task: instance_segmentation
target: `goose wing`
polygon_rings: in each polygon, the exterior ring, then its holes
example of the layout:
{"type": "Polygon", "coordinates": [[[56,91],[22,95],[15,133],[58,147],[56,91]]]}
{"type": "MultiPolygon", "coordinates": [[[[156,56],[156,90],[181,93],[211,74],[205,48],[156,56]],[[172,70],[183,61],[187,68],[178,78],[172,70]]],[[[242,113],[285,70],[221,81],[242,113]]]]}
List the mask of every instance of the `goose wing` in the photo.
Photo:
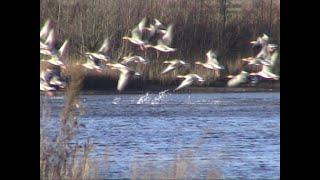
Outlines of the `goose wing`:
{"type": "Polygon", "coordinates": [[[142,33],[144,28],[145,28],[146,21],[146,17],[145,17],[139,22],[138,27],[139,31],[142,33]]]}
{"type": "Polygon", "coordinates": [[[167,66],[166,69],[165,69],[160,73],[163,74],[164,74],[169,72],[177,68],[176,67],[174,64],[171,64],[167,66]]]}
{"type": "Polygon", "coordinates": [[[103,43],[101,47],[98,51],[100,53],[106,55],[106,54],[110,49],[110,42],[108,38],[106,38],[103,43]]]}
{"type": "Polygon", "coordinates": [[[63,59],[66,57],[67,50],[69,41],[67,40],[65,40],[63,44],[60,48],[58,52],[59,52],[60,57],[63,59]]]}
{"type": "Polygon", "coordinates": [[[50,28],[51,21],[49,20],[47,20],[42,28],[40,32],[40,39],[46,39],[46,38],[48,35],[50,28]]]}
{"type": "Polygon", "coordinates": [[[213,65],[214,68],[219,69],[223,69],[225,68],[221,65],[219,63],[217,59],[217,56],[211,49],[208,53],[207,51],[206,57],[207,55],[207,59],[206,63],[209,64],[213,65]]]}
{"type": "Polygon", "coordinates": [[[175,90],[178,90],[191,85],[193,81],[193,78],[190,76],[185,76],[185,78],[181,83],[175,90]]]}
{"type": "Polygon", "coordinates": [[[54,29],[51,29],[49,32],[48,36],[45,42],[45,45],[49,46],[47,47],[51,49],[55,46],[54,45],[56,40],[55,38],[55,34],[54,29]]]}
{"type": "Polygon", "coordinates": [[[172,23],[171,25],[169,25],[165,33],[162,38],[162,43],[168,46],[170,46],[172,42],[173,36],[172,32],[173,28],[173,27],[172,23]]]}
{"type": "Polygon", "coordinates": [[[217,58],[216,54],[211,50],[209,50],[206,54],[207,59],[207,63],[210,64],[219,64],[216,58],[217,58]]]}
{"type": "Polygon", "coordinates": [[[154,23],[155,27],[160,27],[164,25],[158,20],[159,19],[154,18],[155,24],[154,23]]]}
{"type": "Polygon", "coordinates": [[[118,82],[117,87],[118,91],[122,91],[128,83],[130,76],[130,71],[121,71],[121,73],[120,73],[118,82]]]}

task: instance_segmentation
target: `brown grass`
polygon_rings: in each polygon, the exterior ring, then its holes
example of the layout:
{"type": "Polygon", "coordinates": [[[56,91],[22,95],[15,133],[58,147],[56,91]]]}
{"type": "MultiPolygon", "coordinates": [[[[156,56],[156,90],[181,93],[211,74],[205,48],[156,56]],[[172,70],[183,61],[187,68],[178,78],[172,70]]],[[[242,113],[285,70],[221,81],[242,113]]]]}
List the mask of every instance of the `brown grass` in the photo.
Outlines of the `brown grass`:
{"type": "MultiPolygon", "coordinates": [[[[65,103],[61,113],[57,137],[53,139],[42,128],[40,132],[41,136],[40,141],[40,175],[41,179],[88,179],[93,178],[92,171],[90,168],[91,161],[90,163],[89,153],[93,147],[88,140],[82,147],[77,143],[72,145],[70,143],[75,137],[76,132],[79,126],[78,118],[81,112],[76,106],[79,105],[77,99],[84,75],[72,69],[68,69],[69,75],[71,77],[70,82],[65,92],[65,103]]],[[[47,102],[43,101],[41,104],[42,115],[40,121],[50,121],[50,114],[48,113],[50,109],[47,102]]],[[[95,174],[94,177],[98,177],[95,174]]]]}
{"type": "MultiPolygon", "coordinates": [[[[263,33],[269,34],[272,38],[272,42],[280,44],[280,9],[279,0],[261,0],[257,1],[235,0],[228,1],[224,0],[156,0],[145,1],[135,0],[82,0],[78,1],[56,0],[40,0],[40,8],[41,26],[48,18],[53,21],[57,30],[58,45],[61,45],[66,38],[70,39],[70,53],[74,56],[79,58],[85,51],[94,51],[98,49],[105,37],[110,37],[112,45],[112,56],[116,60],[131,52],[137,55],[145,55],[138,48],[122,41],[122,37],[130,34],[130,30],[144,17],[148,18],[149,23],[153,23],[153,18],[157,18],[164,23],[164,25],[174,24],[174,36],[172,47],[178,48],[178,51],[167,56],[162,54],[162,59],[173,58],[180,58],[190,62],[196,59],[204,59],[205,52],[212,48],[219,51],[221,62],[230,60],[235,62],[239,55],[243,56],[251,53],[249,42],[263,33]],[[238,5],[239,7],[233,8],[238,5]]],[[[148,59],[155,60],[155,51],[150,50],[147,54],[148,59]]]]}

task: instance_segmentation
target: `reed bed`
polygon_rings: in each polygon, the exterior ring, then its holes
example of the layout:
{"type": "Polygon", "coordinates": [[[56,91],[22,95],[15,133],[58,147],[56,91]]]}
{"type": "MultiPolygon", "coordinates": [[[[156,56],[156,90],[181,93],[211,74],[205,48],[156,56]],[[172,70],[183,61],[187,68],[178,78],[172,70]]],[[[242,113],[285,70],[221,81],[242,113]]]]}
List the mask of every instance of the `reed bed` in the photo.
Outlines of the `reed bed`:
{"type": "MultiPolygon", "coordinates": [[[[98,49],[105,37],[109,37],[112,45],[112,59],[117,62],[130,53],[148,58],[153,62],[146,67],[138,66],[137,70],[143,73],[142,82],[143,84],[156,82],[160,85],[168,85],[174,82],[174,78],[178,72],[171,73],[163,76],[159,75],[161,71],[164,67],[162,63],[165,60],[176,59],[182,59],[192,64],[196,60],[205,60],[205,53],[210,49],[215,49],[218,53],[218,59],[220,63],[226,67],[226,70],[214,74],[201,68],[195,69],[193,65],[190,70],[183,70],[178,73],[184,73],[193,72],[206,77],[210,76],[208,84],[213,84],[213,81],[218,80],[226,75],[240,72],[242,68],[241,58],[247,57],[254,54],[249,42],[255,39],[263,33],[267,33],[271,38],[271,42],[280,45],[280,0],[234,0],[151,0],[147,1],[133,0],[40,0],[40,25],[42,26],[47,19],[51,19],[54,23],[58,39],[57,46],[61,45],[66,38],[70,40],[69,53],[73,61],[84,61],[83,53],[87,51],[94,51],[98,49]],[[157,18],[166,25],[174,24],[172,47],[177,48],[178,51],[168,54],[160,53],[160,58],[156,59],[156,52],[150,49],[146,53],[142,52],[138,48],[131,44],[122,40],[123,36],[130,35],[130,31],[134,28],[143,17],[147,17],[149,23],[153,23],[153,18],[157,18]]],[[[111,79],[116,76],[117,72],[107,72],[103,75],[111,75],[111,79]]],[[[96,84],[100,83],[99,79],[108,79],[108,77],[101,77],[93,76],[98,80],[96,84]]],[[[91,82],[85,80],[84,86],[91,82]]],[[[154,44],[155,40],[150,42],[154,44]]]]}

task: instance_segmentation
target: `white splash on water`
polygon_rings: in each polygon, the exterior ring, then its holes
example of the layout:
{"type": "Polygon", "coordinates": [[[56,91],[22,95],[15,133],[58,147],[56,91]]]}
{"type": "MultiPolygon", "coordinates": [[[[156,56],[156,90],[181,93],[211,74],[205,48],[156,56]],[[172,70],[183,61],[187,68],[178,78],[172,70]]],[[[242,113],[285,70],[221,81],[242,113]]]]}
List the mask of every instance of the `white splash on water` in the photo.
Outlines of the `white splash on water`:
{"type": "Polygon", "coordinates": [[[121,100],[121,98],[117,97],[114,99],[113,98],[112,104],[118,104],[121,100]]]}
{"type": "Polygon", "coordinates": [[[192,102],[191,97],[191,95],[189,93],[187,100],[186,98],[186,102],[184,103],[189,104],[194,104],[194,102],[192,102]]]}
{"type": "Polygon", "coordinates": [[[158,104],[160,103],[167,98],[169,94],[166,93],[170,90],[165,90],[160,92],[159,93],[156,97],[153,97],[148,94],[150,93],[147,93],[139,98],[136,104],[158,104]]]}
{"type": "Polygon", "coordinates": [[[62,96],[51,96],[53,97],[49,97],[49,99],[53,99],[62,100],[65,98],[62,96]]]}
{"type": "Polygon", "coordinates": [[[147,93],[139,98],[136,104],[146,104],[144,103],[150,101],[151,97],[150,99],[149,94],[147,91],[147,93]]]}

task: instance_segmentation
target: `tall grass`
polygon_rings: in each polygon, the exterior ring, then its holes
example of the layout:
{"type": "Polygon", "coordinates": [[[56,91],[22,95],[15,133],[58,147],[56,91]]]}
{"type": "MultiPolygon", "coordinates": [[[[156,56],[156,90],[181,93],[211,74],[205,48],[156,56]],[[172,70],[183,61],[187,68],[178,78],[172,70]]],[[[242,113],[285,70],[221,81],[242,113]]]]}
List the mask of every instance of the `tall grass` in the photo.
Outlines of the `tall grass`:
{"type": "MultiPolygon", "coordinates": [[[[82,73],[75,72],[75,69],[69,69],[70,82],[65,92],[65,103],[61,111],[61,115],[59,123],[58,130],[56,137],[52,138],[52,134],[50,135],[42,126],[40,133],[40,175],[41,179],[90,179],[92,174],[91,172],[90,165],[89,153],[92,148],[92,144],[88,141],[81,146],[77,143],[71,143],[74,141],[76,133],[79,127],[78,118],[81,112],[79,109],[79,102],[76,100],[84,77],[82,73]]],[[[50,119],[50,107],[48,103],[44,101],[41,105],[42,114],[41,119],[42,123],[47,123],[50,119]]]]}

